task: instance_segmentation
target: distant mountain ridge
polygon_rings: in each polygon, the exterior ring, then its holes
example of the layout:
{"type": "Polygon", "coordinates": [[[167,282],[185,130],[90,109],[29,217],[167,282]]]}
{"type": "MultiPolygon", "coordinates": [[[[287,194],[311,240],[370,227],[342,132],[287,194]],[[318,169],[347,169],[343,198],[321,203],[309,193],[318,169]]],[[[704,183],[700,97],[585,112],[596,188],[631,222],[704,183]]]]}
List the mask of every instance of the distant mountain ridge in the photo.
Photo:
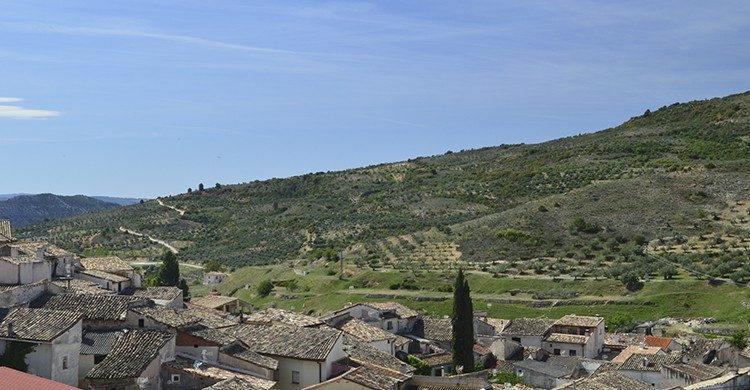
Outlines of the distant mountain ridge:
{"type": "Polygon", "coordinates": [[[43,221],[70,217],[85,213],[105,210],[122,206],[114,202],[108,202],[84,195],[62,196],[48,193],[35,195],[0,195],[0,204],[0,219],[9,219],[15,228],[43,221]]]}

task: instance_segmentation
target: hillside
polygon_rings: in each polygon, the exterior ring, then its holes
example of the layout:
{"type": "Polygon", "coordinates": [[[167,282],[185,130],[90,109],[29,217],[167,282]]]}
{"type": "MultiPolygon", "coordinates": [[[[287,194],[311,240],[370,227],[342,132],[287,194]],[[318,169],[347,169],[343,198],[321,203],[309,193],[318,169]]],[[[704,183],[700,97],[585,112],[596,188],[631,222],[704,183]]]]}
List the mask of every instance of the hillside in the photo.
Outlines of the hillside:
{"type": "Polygon", "coordinates": [[[119,206],[118,204],[106,202],[82,195],[70,196],[63,196],[51,194],[41,194],[37,195],[25,195],[11,196],[5,200],[0,200],[0,219],[10,219],[14,227],[19,227],[47,220],[51,220],[65,218],[81,214],[114,208],[119,206]]]}
{"type": "Polygon", "coordinates": [[[338,251],[359,268],[447,269],[459,265],[473,267],[497,275],[541,274],[576,277],[619,277],[635,269],[640,276],[671,272],[675,266],[696,274],[744,280],[750,273],[746,249],[750,240],[750,92],[722,98],[672,105],[635,117],[616,127],[604,131],[532,145],[504,145],[337,172],[329,172],[225,186],[159,199],[166,207],[155,201],[36,225],[18,232],[19,236],[43,238],[84,253],[116,253],[126,256],[151,256],[164,249],[145,239],[117,231],[121,227],[162,239],[181,249],[180,258],[201,263],[214,258],[231,267],[273,263],[289,259],[334,258],[338,251]]]}

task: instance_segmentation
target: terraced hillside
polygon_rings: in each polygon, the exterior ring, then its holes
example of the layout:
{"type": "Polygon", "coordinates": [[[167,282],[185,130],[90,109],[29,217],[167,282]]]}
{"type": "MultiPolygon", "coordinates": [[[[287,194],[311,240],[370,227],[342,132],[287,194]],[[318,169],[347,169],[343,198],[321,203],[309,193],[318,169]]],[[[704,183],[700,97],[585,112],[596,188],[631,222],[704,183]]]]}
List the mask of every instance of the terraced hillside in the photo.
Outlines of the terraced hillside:
{"type": "Polygon", "coordinates": [[[150,256],[164,249],[146,239],[117,231],[122,227],[167,241],[180,250],[181,259],[200,262],[214,258],[231,267],[272,263],[299,258],[335,260],[340,253],[360,268],[450,269],[457,266],[472,267],[498,275],[510,274],[525,275],[544,274],[559,277],[620,277],[634,271],[640,277],[672,274],[676,267],[698,275],[744,279],[750,276],[747,253],[750,190],[750,92],[722,98],[672,105],[632,118],[619,126],[604,131],[532,145],[504,145],[337,172],[319,172],[296,177],[222,186],[161,199],[164,204],[184,211],[184,215],[155,201],[37,225],[19,232],[21,236],[45,238],[70,249],[92,253],[117,253],[127,256],[150,256]]]}

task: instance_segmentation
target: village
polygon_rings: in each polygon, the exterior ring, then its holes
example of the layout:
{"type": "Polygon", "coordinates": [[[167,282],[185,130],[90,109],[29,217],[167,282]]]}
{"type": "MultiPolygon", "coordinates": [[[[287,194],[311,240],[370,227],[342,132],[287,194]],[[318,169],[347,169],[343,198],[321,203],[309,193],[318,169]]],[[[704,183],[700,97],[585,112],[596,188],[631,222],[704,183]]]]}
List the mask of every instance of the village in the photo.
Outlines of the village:
{"type": "MultiPolygon", "coordinates": [[[[750,387],[750,347],[722,338],[705,338],[699,335],[667,337],[655,322],[642,324],[629,333],[608,332],[606,317],[569,314],[559,318],[492,318],[476,310],[471,317],[474,366],[470,370],[454,364],[452,318],[425,315],[399,303],[375,301],[350,304],[319,317],[271,307],[259,309],[235,297],[215,294],[189,300],[178,287],[142,287],[142,274],[119,257],[83,257],[43,242],[30,242],[14,239],[9,221],[0,221],[0,360],[5,367],[0,368],[0,387],[12,381],[28,384],[28,388],[109,390],[152,389],[365,389],[388,390],[413,389],[741,389],[750,387]]],[[[228,275],[211,271],[204,276],[204,284],[215,285],[228,275]]]]}

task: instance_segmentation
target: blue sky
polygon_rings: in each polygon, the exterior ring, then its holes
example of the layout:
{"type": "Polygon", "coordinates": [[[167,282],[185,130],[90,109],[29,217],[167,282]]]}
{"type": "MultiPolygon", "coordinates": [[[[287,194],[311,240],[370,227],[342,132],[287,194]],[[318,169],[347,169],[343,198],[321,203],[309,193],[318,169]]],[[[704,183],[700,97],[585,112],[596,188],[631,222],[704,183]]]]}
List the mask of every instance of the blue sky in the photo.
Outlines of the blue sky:
{"type": "Polygon", "coordinates": [[[529,143],[608,128],[644,111],[675,102],[721,96],[750,89],[750,3],[746,1],[519,1],[379,1],[375,2],[253,1],[6,1],[0,0],[0,164],[3,168],[0,193],[30,192],[151,197],[181,192],[200,183],[233,183],[319,171],[335,170],[462,149],[521,142],[529,143]]]}

